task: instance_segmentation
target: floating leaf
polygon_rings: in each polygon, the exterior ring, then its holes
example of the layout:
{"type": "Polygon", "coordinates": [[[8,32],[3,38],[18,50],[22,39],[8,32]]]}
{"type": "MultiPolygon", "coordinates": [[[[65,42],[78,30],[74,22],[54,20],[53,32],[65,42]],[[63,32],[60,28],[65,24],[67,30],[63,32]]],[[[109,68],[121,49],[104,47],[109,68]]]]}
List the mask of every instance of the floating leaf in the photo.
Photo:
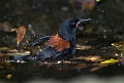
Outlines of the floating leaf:
{"type": "Polygon", "coordinates": [[[8,53],[8,55],[13,56],[21,56],[30,55],[30,52],[28,51],[24,51],[26,52],[20,52],[12,53],[8,53]]]}
{"type": "Polygon", "coordinates": [[[108,60],[106,60],[101,62],[100,64],[112,64],[118,62],[118,60],[112,58],[108,60]]]}
{"type": "Polygon", "coordinates": [[[6,47],[1,47],[0,50],[10,50],[12,48],[6,47]]]}
{"type": "Polygon", "coordinates": [[[96,0],[96,2],[102,1],[100,0],[96,0]]]}
{"type": "Polygon", "coordinates": [[[112,43],[110,44],[118,49],[118,50],[123,52],[124,50],[124,41],[121,41],[112,43]]]}

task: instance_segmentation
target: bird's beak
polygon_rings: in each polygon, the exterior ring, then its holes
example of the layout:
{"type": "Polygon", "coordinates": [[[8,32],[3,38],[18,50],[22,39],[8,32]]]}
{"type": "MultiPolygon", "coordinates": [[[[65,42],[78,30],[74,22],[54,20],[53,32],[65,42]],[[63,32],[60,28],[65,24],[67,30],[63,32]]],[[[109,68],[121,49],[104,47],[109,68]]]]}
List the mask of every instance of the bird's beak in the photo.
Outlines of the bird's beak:
{"type": "Polygon", "coordinates": [[[76,24],[77,29],[78,27],[78,26],[81,22],[85,22],[91,20],[91,18],[86,18],[88,19],[79,19],[79,20],[76,24]]]}

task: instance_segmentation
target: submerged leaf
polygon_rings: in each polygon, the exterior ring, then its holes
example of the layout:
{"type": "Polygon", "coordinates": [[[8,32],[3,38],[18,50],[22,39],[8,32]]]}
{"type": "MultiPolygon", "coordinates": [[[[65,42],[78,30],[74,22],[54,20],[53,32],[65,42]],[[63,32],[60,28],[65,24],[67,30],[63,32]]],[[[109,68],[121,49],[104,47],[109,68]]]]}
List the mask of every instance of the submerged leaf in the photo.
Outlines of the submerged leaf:
{"type": "Polygon", "coordinates": [[[13,31],[11,32],[16,31],[17,35],[16,34],[17,45],[19,45],[19,44],[23,39],[24,38],[26,33],[26,29],[25,26],[19,26],[18,28],[14,28],[10,31],[13,31]]]}
{"type": "Polygon", "coordinates": [[[11,79],[12,78],[12,74],[8,74],[6,77],[7,79],[11,79]]]}

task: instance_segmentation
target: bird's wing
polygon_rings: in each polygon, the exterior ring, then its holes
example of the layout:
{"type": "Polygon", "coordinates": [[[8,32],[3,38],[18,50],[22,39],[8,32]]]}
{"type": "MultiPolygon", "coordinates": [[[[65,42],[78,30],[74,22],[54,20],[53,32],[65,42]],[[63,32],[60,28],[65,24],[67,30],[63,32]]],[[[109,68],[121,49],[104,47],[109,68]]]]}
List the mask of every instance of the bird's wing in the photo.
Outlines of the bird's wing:
{"type": "Polygon", "coordinates": [[[29,44],[26,46],[31,47],[37,45],[44,41],[49,39],[51,36],[45,36],[43,37],[42,37],[29,44]]]}

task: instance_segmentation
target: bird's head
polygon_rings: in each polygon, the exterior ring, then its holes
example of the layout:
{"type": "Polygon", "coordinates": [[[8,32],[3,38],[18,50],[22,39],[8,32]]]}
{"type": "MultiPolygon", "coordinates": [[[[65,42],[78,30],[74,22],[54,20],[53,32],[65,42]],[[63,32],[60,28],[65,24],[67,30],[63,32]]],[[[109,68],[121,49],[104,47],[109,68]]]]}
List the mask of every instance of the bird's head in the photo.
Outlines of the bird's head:
{"type": "Polygon", "coordinates": [[[86,19],[80,18],[76,19],[72,18],[66,20],[61,24],[60,29],[58,34],[64,39],[68,41],[72,40],[72,38],[75,38],[76,32],[77,27],[78,29],[78,25],[82,22],[89,21],[90,19],[91,18],[86,19]]]}

